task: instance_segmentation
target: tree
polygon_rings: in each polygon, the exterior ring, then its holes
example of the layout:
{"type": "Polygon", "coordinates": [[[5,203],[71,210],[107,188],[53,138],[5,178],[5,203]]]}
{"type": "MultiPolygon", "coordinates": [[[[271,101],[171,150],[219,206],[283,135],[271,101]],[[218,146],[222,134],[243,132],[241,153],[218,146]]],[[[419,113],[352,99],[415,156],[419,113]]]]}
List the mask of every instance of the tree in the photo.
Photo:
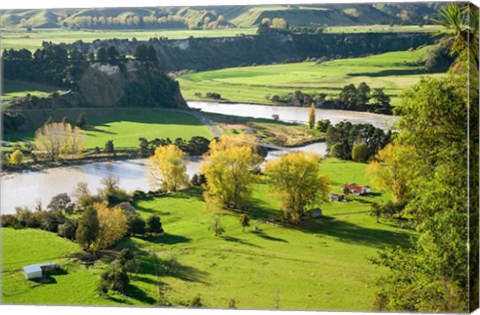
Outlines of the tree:
{"type": "Polygon", "coordinates": [[[110,46],[107,50],[107,55],[108,61],[109,63],[113,63],[117,62],[117,61],[119,57],[119,53],[115,47],[116,46],[110,46]]]}
{"type": "Polygon", "coordinates": [[[53,197],[47,207],[49,209],[55,211],[65,211],[65,212],[70,214],[72,213],[74,208],[74,204],[72,204],[71,199],[67,193],[61,193],[53,197]]]}
{"type": "Polygon", "coordinates": [[[370,96],[370,88],[365,82],[361,82],[358,86],[357,90],[356,91],[356,98],[355,96],[356,105],[365,105],[369,102],[370,96]]]}
{"type": "Polygon", "coordinates": [[[76,241],[82,246],[84,250],[90,250],[92,245],[97,238],[99,226],[99,221],[97,215],[97,210],[92,207],[88,207],[83,213],[81,217],[79,218],[78,223],[78,227],[76,231],[76,241]]]}
{"type": "Polygon", "coordinates": [[[140,61],[146,61],[148,57],[148,51],[147,46],[143,44],[140,44],[136,46],[136,48],[134,54],[135,59],[136,59],[140,61]]]}
{"type": "Polygon", "coordinates": [[[81,130],[77,127],[72,128],[71,124],[57,123],[48,123],[37,130],[35,134],[35,144],[38,150],[44,152],[51,161],[55,161],[60,155],[64,156],[69,154],[72,155],[77,155],[81,153],[83,146],[85,136],[81,132],[81,130]]]}
{"type": "Polygon", "coordinates": [[[212,222],[208,229],[214,232],[215,236],[221,236],[225,231],[225,229],[222,224],[221,221],[220,217],[218,215],[214,215],[212,219],[212,222]]]}
{"type": "Polygon", "coordinates": [[[380,106],[390,106],[390,97],[384,93],[384,89],[382,88],[374,88],[373,90],[372,97],[375,101],[375,103],[373,104],[380,106]]]}
{"type": "Polygon", "coordinates": [[[397,145],[388,144],[385,148],[378,152],[373,161],[367,166],[367,171],[372,177],[373,183],[378,187],[386,190],[392,194],[395,203],[402,203],[408,200],[408,182],[412,179],[410,171],[405,167],[405,163],[408,163],[408,158],[407,153],[404,149],[402,152],[402,147],[397,145]]]}
{"type": "Polygon", "coordinates": [[[106,48],[104,47],[102,47],[98,49],[96,56],[96,61],[102,63],[106,63],[108,61],[108,57],[106,48]]]}
{"type": "Polygon", "coordinates": [[[109,209],[107,202],[100,203],[95,203],[94,208],[96,209],[98,218],[98,234],[93,246],[96,249],[104,249],[108,248],[112,246],[119,240],[124,237],[128,228],[126,216],[123,213],[121,209],[117,208],[109,209]]]}
{"type": "MultiPolygon", "coordinates": [[[[377,308],[385,310],[394,310],[452,312],[466,312],[468,308],[468,287],[475,288],[478,284],[478,271],[473,267],[473,279],[468,267],[469,258],[478,264],[478,234],[471,234],[472,238],[467,241],[469,216],[478,222],[478,211],[469,214],[469,205],[478,210],[478,196],[468,203],[468,191],[478,194],[478,105],[478,90],[468,89],[465,75],[452,75],[441,79],[424,79],[405,92],[396,112],[401,115],[396,128],[402,131],[395,140],[395,147],[399,146],[409,153],[410,158],[402,161],[412,161],[412,163],[401,163],[399,168],[413,176],[407,186],[411,196],[405,210],[412,218],[420,235],[413,249],[391,249],[382,252],[374,262],[390,269],[389,275],[379,278],[379,291],[377,297],[377,308]],[[477,179],[469,183],[469,162],[477,179]],[[468,132],[469,114],[477,126],[468,132]],[[468,100],[469,93],[474,106],[470,106],[468,100]],[[467,135],[471,140],[467,142],[467,135]]],[[[472,301],[474,307],[478,301],[478,297],[474,297],[472,301]]]]}
{"type": "Polygon", "coordinates": [[[356,105],[357,97],[357,90],[354,84],[351,84],[344,86],[341,91],[338,98],[339,102],[342,104],[342,108],[349,109],[355,109],[357,104],[356,105]]]}
{"type": "Polygon", "coordinates": [[[164,232],[161,221],[160,217],[155,215],[151,215],[153,216],[148,217],[147,222],[147,231],[150,233],[155,234],[159,234],[164,232]]]}
{"type": "Polygon", "coordinates": [[[67,219],[64,223],[59,225],[58,228],[57,234],[61,237],[68,238],[66,239],[74,240],[76,232],[77,226],[76,222],[73,220],[69,220],[67,219]]]}
{"type": "Polygon", "coordinates": [[[138,235],[143,235],[147,232],[146,225],[146,221],[139,216],[137,215],[133,215],[129,217],[128,218],[128,222],[129,230],[128,230],[131,234],[138,235]]]}
{"type": "Polygon", "coordinates": [[[365,163],[368,160],[369,156],[369,151],[368,146],[364,143],[358,143],[357,145],[356,143],[352,149],[352,160],[356,161],[357,162],[365,163]]]}
{"type": "Polygon", "coordinates": [[[81,112],[78,117],[76,122],[76,126],[80,128],[85,128],[87,126],[88,122],[87,116],[85,112],[81,112]]]}
{"type": "Polygon", "coordinates": [[[105,143],[104,152],[107,154],[114,154],[115,152],[114,143],[113,145],[113,140],[109,140],[105,143]]]}
{"type": "Polygon", "coordinates": [[[19,150],[15,150],[11,155],[9,160],[9,164],[16,166],[21,165],[23,160],[23,153],[19,150]]]}
{"type": "Polygon", "coordinates": [[[201,165],[201,171],[205,176],[207,184],[205,186],[205,196],[208,201],[221,207],[233,209],[241,209],[247,205],[252,193],[252,185],[256,180],[255,170],[259,167],[262,160],[258,154],[254,153],[256,142],[256,137],[222,137],[221,139],[214,141],[210,144],[210,154],[201,165]]]}
{"type": "Polygon", "coordinates": [[[308,118],[308,127],[312,130],[315,125],[315,105],[313,102],[310,107],[308,118]]]}
{"type": "Polygon", "coordinates": [[[288,29],[288,23],[285,19],[281,18],[273,18],[271,21],[270,27],[273,28],[285,30],[288,29]]]}
{"type": "Polygon", "coordinates": [[[150,45],[147,48],[146,59],[149,61],[156,63],[158,63],[158,59],[157,54],[154,47],[150,45]]]}
{"type": "Polygon", "coordinates": [[[330,120],[326,119],[321,120],[317,121],[317,127],[316,127],[319,131],[323,132],[327,132],[328,128],[329,127],[331,123],[330,120]]]}
{"type": "Polygon", "coordinates": [[[250,226],[250,221],[249,217],[245,214],[242,214],[240,217],[240,223],[242,227],[242,232],[244,232],[245,228],[250,226]]]}
{"type": "Polygon", "coordinates": [[[281,203],[282,207],[283,218],[297,224],[306,213],[306,207],[312,207],[317,204],[322,200],[326,200],[330,189],[328,179],[324,176],[319,176],[319,163],[320,157],[312,152],[292,152],[275,159],[268,161],[265,167],[265,172],[268,176],[271,184],[271,188],[281,203]]]}
{"type": "Polygon", "coordinates": [[[115,260],[101,276],[101,282],[99,288],[100,291],[106,293],[110,290],[117,291],[123,294],[125,293],[125,290],[129,283],[129,279],[127,271],[124,265],[122,265],[119,260],[115,260]]]}
{"type": "Polygon", "coordinates": [[[451,69],[458,72],[455,68],[466,69],[465,65],[469,64],[469,68],[473,76],[478,76],[479,62],[478,52],[479,48],[479,35],[478,26],[479,22],[478,15],[478,9],[472,4],[464,4],[463,7],[458,4],[451,3],[443,6],[440,11],[440,18],[432,20],[445,28],[437,34],[443,36],[442,42],[448,42],[450,45],[450,54],[457,57],[457,58],[451,69]]]}
{"type": "Polygon", "coordinates": [[[149,159],[155,169],[160,174],[161,188],[170,192],[174,192],[182,188],[188,187],[189,183],[189,178],[186,171],[186,163],[183,159],[186,154],[174,144],[161,147],[159,147],[155,150],[155,154],[149,159]]]}

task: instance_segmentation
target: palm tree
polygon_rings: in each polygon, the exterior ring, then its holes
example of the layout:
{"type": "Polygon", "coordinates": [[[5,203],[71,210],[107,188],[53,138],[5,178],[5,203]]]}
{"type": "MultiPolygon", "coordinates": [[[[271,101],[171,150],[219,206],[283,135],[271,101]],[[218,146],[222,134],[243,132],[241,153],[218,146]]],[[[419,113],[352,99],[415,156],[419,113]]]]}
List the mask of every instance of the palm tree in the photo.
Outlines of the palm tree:
{"type": "Polygon", "coordinates": [[[469,63],[474,75],[478,76],[479,59],[478,52],[479,47],[478,42],[479,38],[478,33],[478,9],[472,4],[459,5],[454,3],[450,3],[442,7],[440,14],[440,19],[432,19],[436,24],[444,26],[444,30],[439,31],[436,35],[443,35],[442,41],[448,41],[450,45],[450,54],[458,57],[452,66],[452,70],[458,69],[459,65],[465,62],[469,63]]]}

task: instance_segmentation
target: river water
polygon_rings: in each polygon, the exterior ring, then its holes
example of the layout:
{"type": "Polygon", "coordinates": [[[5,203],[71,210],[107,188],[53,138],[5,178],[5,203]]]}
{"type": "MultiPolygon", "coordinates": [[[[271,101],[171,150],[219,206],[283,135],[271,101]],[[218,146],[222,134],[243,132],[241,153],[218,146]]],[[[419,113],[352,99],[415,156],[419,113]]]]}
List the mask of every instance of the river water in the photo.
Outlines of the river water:
{"type": "MultiPolygon", "coordinates": [[[[79,182],[86,182],[91,192],[96,192],[101,186],[101,179],[107,176],[114,176],[120,178],[120,186],[128,192],[138,189],[145,191],[158,189],[158,182],[147,159],[137,159],[111,162],[100,162],[74,166],[53,168],[40,171],[8,174],[1,177],[1,214],[15,213],[15,207],[26,206],[33,209],[39,201],[45,209],[52,197],[60,193],[66,193],[71,194],[79,182]]],[[[205,112],[211,112],[241,116],[249,116],[259,118],[271,118],[273,114],[279,115],[280,120],[289,121],[305,122],[309,110],[305,108],[280,107],[240,104],[224,104],[197,102],[189,102],[189,106],[201,109],[205,112]]],[[[389,116],[367,113],[332,110],[317,110],[317,119],[329,119],[334,123],[345,120],[355,123],[370,123],[380,128],[386,128],[389,121],[395,119],[389,116]]],[[[326,143],[316,143],[293,149],[303,151],[312,151],[322,155],[326,153],[326,143]]],[[[187,171],[190,176],[198,172],[201,160],[197,158],[189,158],[187,166],[187,171]]],[[[284,152],[276,151],[270,151],[267,157],[269,159],[280,156],[284,152]]]]}

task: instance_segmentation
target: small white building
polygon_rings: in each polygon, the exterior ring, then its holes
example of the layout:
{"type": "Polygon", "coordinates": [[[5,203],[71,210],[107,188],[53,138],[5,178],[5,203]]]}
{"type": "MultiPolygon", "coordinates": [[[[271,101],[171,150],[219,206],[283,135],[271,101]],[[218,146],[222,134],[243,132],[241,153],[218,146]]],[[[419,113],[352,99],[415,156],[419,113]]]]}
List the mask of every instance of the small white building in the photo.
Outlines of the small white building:
{"type": "Polygon", "coordinates": [[[24,274],[26,279],[28,280],[40,278],[43,276],[43,268],[48,266],[52,266],[56,264],[53,262],[48,262],[46,263],[36,264],[23,267],[24,274]]]}

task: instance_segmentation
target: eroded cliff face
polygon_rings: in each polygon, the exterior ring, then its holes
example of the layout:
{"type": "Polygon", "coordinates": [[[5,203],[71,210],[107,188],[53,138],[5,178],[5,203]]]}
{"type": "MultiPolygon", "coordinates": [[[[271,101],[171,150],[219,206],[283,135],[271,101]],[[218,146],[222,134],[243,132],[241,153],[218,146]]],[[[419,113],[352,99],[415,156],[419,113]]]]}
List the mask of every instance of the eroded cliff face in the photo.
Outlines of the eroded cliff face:
{"type": "Polygon", "coordinates": [[[166,107],[170,108],[179,107],[186,107],[186,103],[181,95],[178,83],[169,77],[161,70],[159,66],[151,62],[142,62],[134,60],[129,60],[118,65],[93,63],[85,72],[78,84],[78,91],[89,105],[93,106],[108,107],[112,106],[131,107],[166,107]]]}
{"type": "Polygon", "coordinates": [[[151,107],[174,108],[186,108],[187,104],[181,94],[178,83],[164,73],[158,64],[146,61],[124,60],[115,64],[105,63],[91,63],[82,74],[74,89],[61,95],[54,95],[44,98],[25,98],[17,100],[11,105],[9,109],[45,109],[91,107],[151,107]]]}

